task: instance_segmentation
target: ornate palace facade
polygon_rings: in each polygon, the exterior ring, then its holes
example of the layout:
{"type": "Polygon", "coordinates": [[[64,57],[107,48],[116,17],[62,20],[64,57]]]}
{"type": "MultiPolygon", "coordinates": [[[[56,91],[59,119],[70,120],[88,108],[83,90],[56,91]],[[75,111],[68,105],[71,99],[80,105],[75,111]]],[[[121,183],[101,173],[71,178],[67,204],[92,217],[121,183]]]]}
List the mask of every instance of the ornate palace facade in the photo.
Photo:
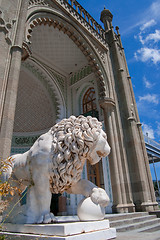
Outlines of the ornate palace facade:
{"type": "MultiPolygon", "coordinates": [[[[95,182],[98,186],[105,188],[111,199],[111,204],[105,211],[122,212],[149,211],[157,208],[146,150],[129,73],[118,27],[114,28],[112,24],[112,13],[105,8],[101,13],[101,20],[104,25],[103,29],[76,0],[0,0],[0,120],[0,156],[4,159],[10,155],[10,149],[12,154],[26,151],[34,142],[37,137],[46,131],[58,121],[71,115],[78,115],[82,114],[96,116],[103,124],[108,136],[108,141],[112,150],[108,159],[102,159],[102,162],[93,168],[87,163],[83,172],[83,177],[95,182]]],[[[67,196],[67,211],[71,214],[75,214],[76,205],[79,200],[74,196],[67,196]]]]}

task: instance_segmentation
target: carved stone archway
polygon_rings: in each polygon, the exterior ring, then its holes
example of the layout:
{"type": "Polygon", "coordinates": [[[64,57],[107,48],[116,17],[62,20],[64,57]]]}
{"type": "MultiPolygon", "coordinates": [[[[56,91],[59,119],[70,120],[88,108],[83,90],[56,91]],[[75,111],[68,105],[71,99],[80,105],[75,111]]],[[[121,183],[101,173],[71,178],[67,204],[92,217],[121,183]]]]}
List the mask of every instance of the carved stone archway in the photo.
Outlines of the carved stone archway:
{"type": "Polygon", "coordinates": [[[32,55],[31,49],[32,43],[32,33],[36,26],[47,25],[54,28],[67,35],[76,45],[79,48],[86,58],[94,73],[96,77],[97,81],[99,95],[99,99],[108,98],[113,98],[113,93],[111,85],[105,67],[104,55],[107,51],[108,47],[105,44],[104,54],[95,47],[95,46],[86,36],[81,30],[77,28],[77,26],[72,23],[68,18],[57,11],[55,11],[46,5],[42,12],[37,11],[39,10],[35,10],[30,11],[27,22],[26,33],[26,39],[23,44],[23,48],[24,52],[23,59],[24,59],[32,55]]]}

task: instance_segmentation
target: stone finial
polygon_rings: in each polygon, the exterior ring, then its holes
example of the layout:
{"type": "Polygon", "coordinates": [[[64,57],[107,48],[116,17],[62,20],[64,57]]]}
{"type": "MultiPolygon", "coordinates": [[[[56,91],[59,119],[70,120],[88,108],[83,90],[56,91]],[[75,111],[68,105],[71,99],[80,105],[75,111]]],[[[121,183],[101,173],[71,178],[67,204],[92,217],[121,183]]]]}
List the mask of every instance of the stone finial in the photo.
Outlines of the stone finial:
{"type": "Polygon", "coordinates": [[[103,8],[105,9],[101,12],[101,16],[100,19],[103,23],[106,31],[111,29],[113,16],[111,12],[107,9],[103,8]]]}
{"type": "Polygon", "coordinates": [[[119,31],[119,27],[117,25],[116,28],[115,28],[117,32],[118,36],[120,34],[119,31]]]}

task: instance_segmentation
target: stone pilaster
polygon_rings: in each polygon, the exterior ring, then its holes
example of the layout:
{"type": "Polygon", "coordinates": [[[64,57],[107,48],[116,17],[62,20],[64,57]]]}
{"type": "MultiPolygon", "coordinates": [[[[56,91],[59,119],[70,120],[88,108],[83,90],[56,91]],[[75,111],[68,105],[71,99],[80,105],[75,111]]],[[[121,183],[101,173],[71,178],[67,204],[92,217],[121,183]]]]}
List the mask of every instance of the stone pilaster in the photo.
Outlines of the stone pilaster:
{"type": "MultiPolygon", "coordinates": [[[[148,185],[148,187],[150,194],[151,201],[153,206],[154,210],[158,210],[158,206],[156,201],[155,192],[154,190],[152,178],[150,169],[149,164],[146,148],[144,140],[144,138],[141,125],[138,113],[137,108],[135,108],[135,117],[137,121],[136,122],[138,132],[139,140],[140,138],[140,143],[142,150],[142,155],[144,159],[144,162],[146,170],[146,174],[148,185]]],[[[134,94],[131,81],[131,77],[129,75],[128,80],[130,89],[132,98],[132,100],[135,106],[136,106],[134,94]]]]}
{"type": "MultiPolygon", "coordinates": [[[[113,129],[112,122],[112,118],[111,113],[113,110],[115,106],[114,101],[113,101],[110,99],[104,101],[100,101],[100,105],[103,109],[104,113],[104,121],[108,139],[109,144],[111,148],[111,152],[109,156],[110,165],[111,175],[112,188],[113,196],[113,207],[116,208],[114,207],[118,205],[121,206],[122,204],[122,198],[120,184],[119,185],[120,181],[118,170],[118,166],[117,162],[116,151],[114,141],[113,129]]],[[[120,211],[121,213],[121,210],[120,211]]]]}
{"type": "Polygon", "coordinates": [[[118,35],[115,34],[111,23],[112,18],[106,18],[107,10],[103,10],[106,14],[102,12],[101,19],[106,29],[106,40],[109,45],[110,49],[109,49],[112,62],[112,66],[114,74],[114,83],[116,96],[118,101],[120,115],[122,126],[124,138],[124,145],[127,156],[127,160],[129,172],[131,183],[131,189],[134,203],[137,211],[152,211],[157,204],[154,200],[153,195],[153,189],[151,186],[151,180],[149,174],[149,164],[146,151],[144,147],[144,141],[140,132],[136,115],[137,115],[137,109],[135,101],[134,96],[131,91],[131,87],[128,81],[128,75],[129,75],[123,49],[118,29],[118,35]],[[106,28],[109,20],[110,22],[110,29],[106,28]]]}
{"type": "Polygon", "coordinates": [[[20,68],[21,64],[22,49],[22,45],[24,36],[24,31],[26,19],[28,0],[22,1],[24,0],[1,0],[0,11],[1,16],[0,27],[1,28],[0,35],[0,51],[4,57],[4,60],[1,56],[0,63],[0,93],[1,91],[0,100],[0,110],[1,108],[0,115],[0,157],[4,159],[10,155],[10,151],[14,120],[18,85],[20,68]]]}
{"type": "Polygon", "coordinates": [[[111,152],[109,156],[110,165],[111,177],[112,186],[113,198],[113,212],[122,212],[120,213],[134,211],[134,205],[131,197],[127,198],[130,193],[126,192],[128,191],[129,187],[126,186],[129,184],[126,180],[127,176],[126,177],[125,170],[126,170],[124,165],[122,166],[122,155],[123,150],[121,148],[120,150],[119,138],[117,128],[115,113],[115,103],[112,99],[108,98],[109,99],[100,100],[100,106],[102,107],[104,114],[104,120],[109,143],[111,147],[111,152]]]}

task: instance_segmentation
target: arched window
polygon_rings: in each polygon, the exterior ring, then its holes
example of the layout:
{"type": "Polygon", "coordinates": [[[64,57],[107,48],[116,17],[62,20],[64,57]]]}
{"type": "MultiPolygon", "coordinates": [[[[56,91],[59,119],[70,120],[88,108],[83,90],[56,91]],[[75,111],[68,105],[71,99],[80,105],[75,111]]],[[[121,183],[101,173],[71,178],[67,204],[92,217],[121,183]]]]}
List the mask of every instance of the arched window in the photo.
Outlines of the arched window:
{"type": "Polygon", "coordinates": [[[92,87],[88,89],[85,94],[83,98],[83,113],[87,113],[89,112],[97,109],[96,102],[95,89],[92,87]]]}
{"type": "MultiPolygon", "coordinates": [[[[98,114],[97,110],[96,101],[95,89],[92,87],[90,87],[86,92],[84,96],[82,102],[83,100],[83,113],[85,116],[90,115],[93,117],[97,117],[98,119],[98,114]]],[[[99,187],[101,187],[100,172],[100,163],[98,163],[92,166],[90,164],[88,160],[87,163],[87,174],[88,180],[92,182],[98,186],[99,187]]]]}

